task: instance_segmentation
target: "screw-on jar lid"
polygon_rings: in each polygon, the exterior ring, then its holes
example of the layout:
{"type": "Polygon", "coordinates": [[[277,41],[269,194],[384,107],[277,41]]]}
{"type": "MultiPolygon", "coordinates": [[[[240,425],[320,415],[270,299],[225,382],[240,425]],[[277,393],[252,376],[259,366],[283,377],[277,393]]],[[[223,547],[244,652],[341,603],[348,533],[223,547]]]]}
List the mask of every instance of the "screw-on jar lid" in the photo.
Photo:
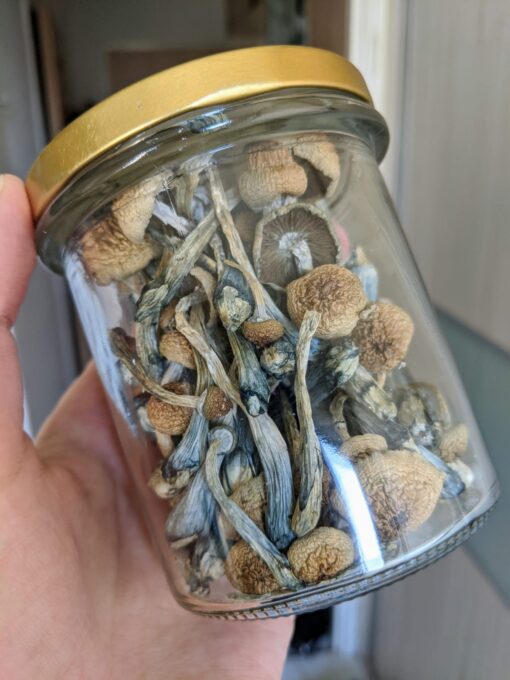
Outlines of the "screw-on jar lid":
{"type": "Polygon", "coordinates": [[[263,46],[221,53],[188,62],[161,72],[138,82],[116,93],[90,109],[62,130],[43,150],[34,163],[27,177],[26,184],[35,217],[39,217],[52,200],[69,180],[87,164],[116,145],[166,119],[202,107],[220,104],[279,89],[295,87],[316,87],[340,90],[356,95],[371,104],[370,93],[359,71],[346,59],[334,53],[312,47],[294,46],[263,46]]]}

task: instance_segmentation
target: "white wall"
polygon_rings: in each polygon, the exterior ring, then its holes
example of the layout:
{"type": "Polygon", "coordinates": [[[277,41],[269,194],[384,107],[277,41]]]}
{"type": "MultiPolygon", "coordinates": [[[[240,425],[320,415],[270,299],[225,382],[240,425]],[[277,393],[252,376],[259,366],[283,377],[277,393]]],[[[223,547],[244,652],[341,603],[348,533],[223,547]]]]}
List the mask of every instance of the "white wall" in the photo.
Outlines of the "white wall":
{"type": "Polygon", "coordinates": [[[397,205],[404,227],[433,300],[445,310],[505,349],[510,350],[510,318],[508,300],[510,285],[510,46],[510,3],[506,0],[409,0],[400,165],[400,182],[397,192],[397,205]]]}

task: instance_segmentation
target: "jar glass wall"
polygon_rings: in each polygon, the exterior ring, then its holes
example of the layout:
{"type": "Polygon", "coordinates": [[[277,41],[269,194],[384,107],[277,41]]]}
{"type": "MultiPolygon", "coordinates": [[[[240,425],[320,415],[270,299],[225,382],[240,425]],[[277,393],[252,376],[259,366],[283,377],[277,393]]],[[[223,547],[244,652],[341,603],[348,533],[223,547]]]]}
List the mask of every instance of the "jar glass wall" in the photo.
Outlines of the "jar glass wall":
{"type": "Polygon", "coordinates": [[[113,149],[80,172],[54,202],[39,225],[39,249],[47,264],[64,269],[93,354],[109,397],[127,460],[174,593],[183,605],[202,613],[239,618],[274,616],[319,608],[366,592],[428,564],[461,543],[483,520],[497,496],[496,480],[451,358],[439,332],[423,286],[377,167],[387,145],[386,127],[373,108],[354,97],[326,90],[294,88],[203,110],[167,121],[113,149]]]}

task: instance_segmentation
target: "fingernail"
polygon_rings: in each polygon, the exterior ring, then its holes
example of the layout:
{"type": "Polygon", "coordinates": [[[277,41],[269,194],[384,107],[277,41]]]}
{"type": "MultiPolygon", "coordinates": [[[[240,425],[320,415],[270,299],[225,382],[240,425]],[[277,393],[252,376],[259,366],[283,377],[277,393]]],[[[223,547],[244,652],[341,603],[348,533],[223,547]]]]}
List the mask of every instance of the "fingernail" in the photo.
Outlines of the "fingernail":
{"type": "Polygon", "coordinates": [[[4,183],[5,178],[5,174],[0,174],[0,192],[1,192],[3,188],[5,181],[4,183]]]}

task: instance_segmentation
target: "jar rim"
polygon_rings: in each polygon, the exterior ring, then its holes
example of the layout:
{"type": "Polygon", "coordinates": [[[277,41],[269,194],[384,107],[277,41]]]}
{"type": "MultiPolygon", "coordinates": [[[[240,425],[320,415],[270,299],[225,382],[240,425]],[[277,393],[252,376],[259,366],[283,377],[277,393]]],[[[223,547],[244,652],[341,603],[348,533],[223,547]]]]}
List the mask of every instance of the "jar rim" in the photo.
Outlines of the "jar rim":
{"type": "Polygon", "coordinates": [[[187,62],[160,72],[123,89],[91,108],[59,132],[37,157],[27,176],[26,185],[34,216],[37,220],[53,199],[74,175],[99,156],[133,136],[169,118],[206,106],[218,105],[285,88],[312,87],[333,89],[352,94],[372,105],[372,100],[364,79],[354,65],[340,55],[313,47],[284,45],[255,47],[224,52],[187,62]]]}

